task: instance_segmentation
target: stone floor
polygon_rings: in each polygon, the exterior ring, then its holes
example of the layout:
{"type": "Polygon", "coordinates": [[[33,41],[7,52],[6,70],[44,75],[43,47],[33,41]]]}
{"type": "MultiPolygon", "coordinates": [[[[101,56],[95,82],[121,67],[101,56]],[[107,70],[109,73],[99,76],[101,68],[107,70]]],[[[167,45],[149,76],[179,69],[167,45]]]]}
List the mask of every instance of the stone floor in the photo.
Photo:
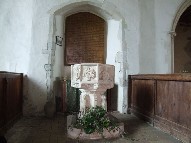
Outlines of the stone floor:
{"type": "Polygon", "coordinates": [[[9,143],[90,143],[88,142],[95,143],[182,143],[171,136],[164,133],[154,128],[133,116],[134,115],[127,115],[116,113],[115,115],[122,121],[124,122],[126,135],[125,135],[121,138],[110,140],[104,140],[106,139],[94,141],[82,141],[74,140],[67,138],[66,129],[67,124],[66,123],[66,117],[63,115],[59,114],[53,119],[48,119],[44,117],[29,117],[31,118],[24,117],[15,123],[13,127],[7,131],[6,135],[5,136],[8,142],[9,143]]]}

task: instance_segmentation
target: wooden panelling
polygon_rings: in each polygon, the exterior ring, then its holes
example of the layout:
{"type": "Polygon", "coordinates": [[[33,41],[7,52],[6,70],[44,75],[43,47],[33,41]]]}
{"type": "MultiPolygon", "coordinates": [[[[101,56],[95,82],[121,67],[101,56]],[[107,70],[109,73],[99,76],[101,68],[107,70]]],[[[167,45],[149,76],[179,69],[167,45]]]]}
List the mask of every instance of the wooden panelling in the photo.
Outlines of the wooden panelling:
{"type": "Polygon", "coordinates": [[[13,76],[7,76],[6,80],[7,84],[6,91],[6,120],[11,120],[16,117],[20,114],[21,114],[22,110],[22,98],[21,94],[22,96],[21,83],[21,79],[19,75],[15,75],[13,76]]]}
{"type": "Polygon", "coordinates": [[[23,80],[23,75],[21,74],[5,72],[0,72],[0,128],[7,125],[12,122],[17,118],[22,115],[22,98],[23,84],[22,86],[23,80]]]}
{"type": "Polygon", "coordinates": [[[4,98],[4,86],[5,80],[1,74],[0,77],[0,127],[4,124],[5,120],[4,115],[4,103],[5,105],[4,98]]]}
{"type": "Polygon", "coordinates": [[[67,92],[66,80],[62,82],[62,106],[63,104],[62,108],[62,112],[67,112],[67,99],[66,90],[67,92]]]}
{"type": "Polygon", "coordinates": [[[183,126],[191,129],[191,82],[187,82],[167,81],[157,81],[157,88],[156,107],[156,115],[160,117],[164,118],[173,122],[175,122],[182,125],[183,126]]]}
{"type": "Polygon", "coordinates": [[[141,115],[151,119],[154,126],[176,137],[185,142],[191,142],[191,76],[187,74],[177,75],[179,74],[172,74],[172,77],[170,74],[166,75],[160,75],[135,75],[129,76],[129,90],[132,92],[129,92],[130,109],[137,115],[141,115]]]}
{"type": "Polygon", "coordinates": [[[151,117],[152,119],[152,116],[154,113],[154,82],[153,80],[133,80],[132,85],[132,92],[133,96],[131,98],[132,103],[131,104],[134,110],[139,112],[148,117],[151,117]]]}

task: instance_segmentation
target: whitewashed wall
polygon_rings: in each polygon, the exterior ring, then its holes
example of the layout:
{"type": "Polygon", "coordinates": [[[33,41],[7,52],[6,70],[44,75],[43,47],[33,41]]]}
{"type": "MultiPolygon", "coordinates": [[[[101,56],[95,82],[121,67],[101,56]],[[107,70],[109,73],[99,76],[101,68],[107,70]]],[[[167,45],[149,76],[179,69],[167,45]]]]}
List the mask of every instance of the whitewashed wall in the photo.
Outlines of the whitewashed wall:
{"type": "MultiPolygon", "coordinates": [[[[32,69],[31,69],[29,64],[31,59],[32,54],[31,52],[32,48],[34,48],[32,45],[32,34],[33,30],[32,26],[33,22],[33,0],[10,0],[6,1],[0,1],[0,71],[4,71],[15,72],[24,73],[25,77],[28,76],[32,79],[36,78],[33,75],[29,76],[31,72],[33,72],[38,68],[36,67],[32,69]]],[[[29,113],[30,111],[31,113],[33,107],[31,102],[30,102],[33,97],[33,94],[29,94],[28,83],[28,78],[25,78],[24,82],[24,86],[25,90],[24,91],[24,104],[27,103],[27,106],[25,106],[24,110],[30,107],[29,113]]],[[[36,63],[36,59],[37,58],[33,59],[33,63],[36,63]]],[[[36,102],[38,100],[36,100],[32,102],[36,102]]],[[[42,86],[44,85],[40,85],[40,87],[42,86]]],[[[32,88],[29,90],[33,90],[32,88]]]]}
{"type": "Polygon", "coordinates": [[[155,56],[156,60],[155,73],[171,73],[173,72],[172,65],[172,54],[171,49],[172,51],[171,42],[171,35],[169,34],[172,29],[173,21],[180,6],[185,0],[155,0],[155,12],[154,10],[155,16],[155,30],[156,40],[155,47],[156,51],[155,56]]]}
{"type": "Polygon", "coordinates": [[[32,38],[31,39],[32,31],[32,17],[33,13],[32,8],[32,0],[24,1],[10,0],[8,1],[0,1],[0,69],[1,71],[22,72],[26,74],[27,74],[29,70],[29,66],[28,64],[29,60],[29,56],[31,48],[32,38]]]}
{"type": "MultiPolygon", "coordinates": [[[[126,112],[127,102],[127,78],[128,74],[147,73],[171,73],[171,41],[169,33],[174,18],[179,6],[185,0],[34,0],[11,0],[7,1],[0,1],[0,31],[1,35],[0,42],[0,71],[6,71],[21,72],[28,76],[25,79],[24,115],[39,114],[43,113],[43,107],[47,100],[47,85],[51,83],[47,77],[44,67],[45,64],[54,62],[53,73],[53,81],[56,76],[63,76],[63,67],[59,69],[61,63],[61,59],[57,57],[52,60],[46,52],[47,47],[47,43],[53,40],[56,34],[60,34],[54,28],[54,12],[66,6],[65,11],[69,11],[68,6],[74,3],[76,7],[82,3],[91,4],[93,3],[107,13],[111,14],[111,17],[118,17],[118,21],[120,22],[118,40],[120,47],[109,47],[114,51],[108,51],[107,63],[112,63],[116,65],[116,69],[119,70],[119,62],[115,61],[117,52],[121,52],[123,55],[123,61],[121,65],[122,75],[118,70],[116,74],[117,76],[116,83],[119,87],[118,97],[118,105],[117,109],[121,112],[126,112]],[[110,55],[114,55],[111,59],[110,55]]],[[[51,42],[48,46],[55,48],[55,56],[60,54],[61,50],[58,46],[51,46],[55,43],[51,42]]],[[[61,30],[64,27],[60,27],[61,30]]]]}

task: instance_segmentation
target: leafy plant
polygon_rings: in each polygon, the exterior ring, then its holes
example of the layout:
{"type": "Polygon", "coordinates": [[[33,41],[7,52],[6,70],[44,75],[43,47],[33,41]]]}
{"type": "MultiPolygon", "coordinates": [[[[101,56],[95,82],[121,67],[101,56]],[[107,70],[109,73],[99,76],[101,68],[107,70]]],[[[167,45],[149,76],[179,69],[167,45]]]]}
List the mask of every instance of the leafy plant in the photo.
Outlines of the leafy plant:
{"type": "Polygon", "coordinates": [[[94,132],[97,132],[101,134],[103,133],[104,128],[110,131],[115,129],[117,127],[116,123],[111,121],[107,115],[107,114],[106,110],[101,107],[97,106],[95,107],[94,107],[87,109],[85,115],[84,113],[83,117],[77,119],[77,121],[74,125],[75,128],[84,129],[84,131],[86,134],[90,134],[94,132]]]}

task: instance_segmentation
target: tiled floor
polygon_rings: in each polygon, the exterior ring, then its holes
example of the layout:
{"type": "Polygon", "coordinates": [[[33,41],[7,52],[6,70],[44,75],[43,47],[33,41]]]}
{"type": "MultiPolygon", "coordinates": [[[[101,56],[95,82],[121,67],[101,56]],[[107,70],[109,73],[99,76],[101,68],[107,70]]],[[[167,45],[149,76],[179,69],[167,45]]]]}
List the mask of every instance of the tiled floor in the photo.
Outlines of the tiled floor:
{"type": "Polygon", "coordinates": [[[133,116],[134,115],[127,115],[116,113],[116,117],[117,117],[122,121],[124,122],[126,135],[124,137],[112,140],[108,140],[88,141],[80,141],[74,140],[67,138],[66,128],[67,124],[66,121],[66,117],[63,115],[59,115],[59,114],[53,119],[48,119],[44,117],[35,117],[31,118],[24,117],[17,122],[15,124],[10,130],[8,130],[5,136],[7,138],[8,142],[9,143],[90,143],[88,142],[95,143],[182,143],[171,136],[164,133],[154,128],[133,116]]]}

